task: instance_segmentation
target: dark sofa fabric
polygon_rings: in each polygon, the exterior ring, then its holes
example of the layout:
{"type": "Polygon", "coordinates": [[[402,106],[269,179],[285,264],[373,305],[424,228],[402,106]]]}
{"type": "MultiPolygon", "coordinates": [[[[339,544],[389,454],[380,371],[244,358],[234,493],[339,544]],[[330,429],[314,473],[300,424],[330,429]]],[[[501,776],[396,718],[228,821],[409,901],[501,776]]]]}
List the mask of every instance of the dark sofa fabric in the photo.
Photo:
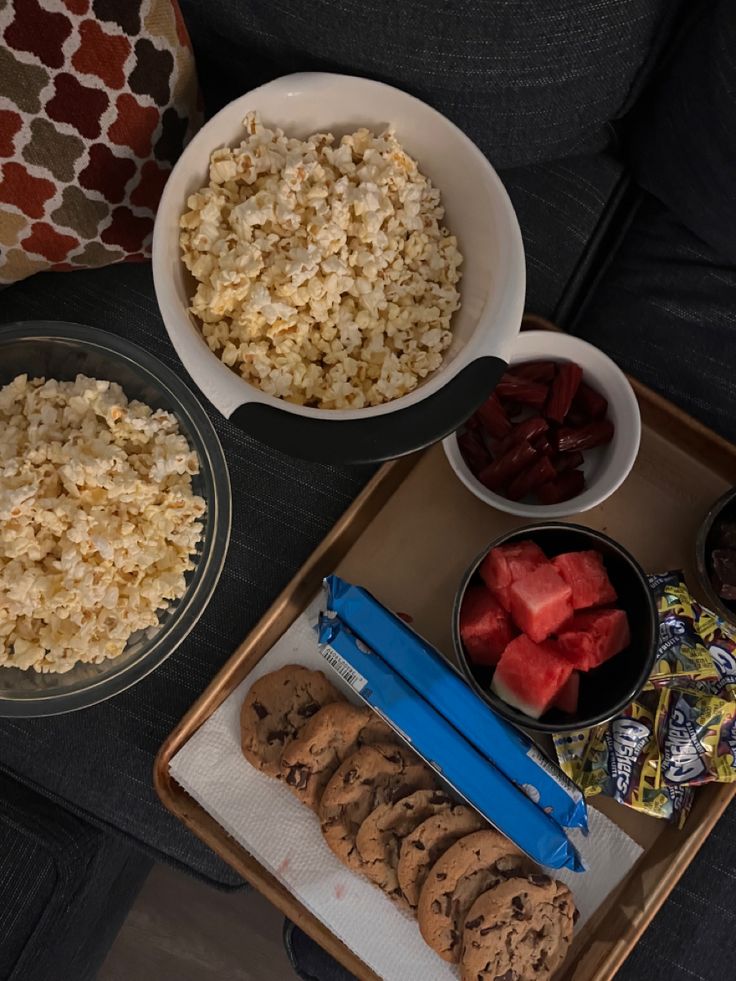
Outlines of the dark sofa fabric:
{"type": "Polygon", "coordinates": [[[725,261],[653,197],[645,197],[620,248],[572,329],[606,351],[626,370],[729,439],[736,440],[736,374],[736,264],[725,261]]]}
{"type": "Polygon", "coordinates": [[[45,798],[17,784],[6,775],[0,775],[0,981],[92,981],[129,908],[152,866],[150,860],[114,836],[106,835],[45,798]]]}
{"type": "Polygon", "coordinates": [[[621,162],[607,151],[597,154],[502,170],[500,173],[518,216],[524,241],[527,277],[526,307],[527,311],[555,320],[560,305],[575,279],[580,266],[590,258],[590,242],[606,218],[608,205],[626,179],[621,162]]]}
{"type": "Polygon", "coordinates": [[[637,181],[667,206],[683,223],[725,260],[736,265],[736,183],[733,176],[736,163],[736,4],[731,0],[720,0],[697,11],[652,89],[636,110],[633,124],[626,140],[626,148],[637,181]]]}
{"type": "Polygon", "coordinates": [[[641,91],[683,5],[682,0],[555,0],[509,0],[484,3],[444,0],[319,0],[306,5],[300,0],[220,0],[215,5],[196,0],[182,0],[181,7],[192,37],[207,106],[210,110],[248,89],[283,74],[308,70],[332,71],[369,76],[398,86],[429,102],[458,124],[498,167],[509,167],[600,151],[610,144],[611,122],[626,111],[641,91]]]}

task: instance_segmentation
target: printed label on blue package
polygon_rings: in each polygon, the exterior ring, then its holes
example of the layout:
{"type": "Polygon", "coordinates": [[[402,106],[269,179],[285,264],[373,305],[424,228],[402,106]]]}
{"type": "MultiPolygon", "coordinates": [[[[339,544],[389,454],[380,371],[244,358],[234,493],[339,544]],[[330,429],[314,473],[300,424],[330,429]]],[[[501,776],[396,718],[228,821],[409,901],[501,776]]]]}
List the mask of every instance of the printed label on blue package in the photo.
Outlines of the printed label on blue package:
{"type": "Polygon", "coordinates": [[[321,649],[322,655],[341,678],[357,692],[362,693],[368,684],[365,678],[357,671],[329,645],[324,645],[321,649]]]}
{"type": "Polygon", "coordinates": [[[320,648],[327,663],[357,691],[362,699],[379,713],[453,789],[504,834],[540,864],[555,868],[567,867],[576,871],[584,870],[579,855],[561,827],[533,802],[536,787],[529,787],[527,796],[502,773],[374,651],[361,641],[335,615],[321,618],[319,636],[320,648]]]}
{"type": "Polygon", "coordinates": [[[368,592],[333,575],[326,579],[328,617],[332,615],[339,617],[357,637],[370,647],[450,723],[458,729],[473,746],[520,788],[537,802],[540,808],[563,827],[587,829],[587,811],[583,793],[561,769],[541,751],[529,737],[501,718],[476,695],[456,670],[442,655],[398,617],[384,607],[368,592]]]}

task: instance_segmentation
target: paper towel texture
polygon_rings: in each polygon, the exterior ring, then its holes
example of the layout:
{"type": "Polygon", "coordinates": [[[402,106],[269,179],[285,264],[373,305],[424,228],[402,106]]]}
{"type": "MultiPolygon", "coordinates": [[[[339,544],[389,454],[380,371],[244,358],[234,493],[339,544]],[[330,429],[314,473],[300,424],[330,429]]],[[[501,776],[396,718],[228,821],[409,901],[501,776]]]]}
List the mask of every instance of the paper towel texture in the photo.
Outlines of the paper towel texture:
{"type": "MultiPolygon", "coordinates": [[[[356,700],[355,693],[332,672],[319,654],[314,628],[321,605],[321,596],[315,600],[237,688],[171,761],[170,770],[175,780],[215,818],[235,840],[241,844],[377,974],[388,981],[441,981],[458,978],[457,971],[437,956],[423,941],[413,917],[399,909],[369,881],[345,868],[324,843],[316,816],[297,801],[285,786],[253,769],[240,752],[239,713],[245,694],[257,678],[286,664],[298,663],[324,671],[349,700],[356,700]]],[[[556,870],[550,874],[570,885],[580,912],[579,929],[606,897],[620,883],[641,854],[641,848],[601,813],[591,808],[589,837],[576,832],[571,834],[588,870],[581,874],[556,870]]]]}

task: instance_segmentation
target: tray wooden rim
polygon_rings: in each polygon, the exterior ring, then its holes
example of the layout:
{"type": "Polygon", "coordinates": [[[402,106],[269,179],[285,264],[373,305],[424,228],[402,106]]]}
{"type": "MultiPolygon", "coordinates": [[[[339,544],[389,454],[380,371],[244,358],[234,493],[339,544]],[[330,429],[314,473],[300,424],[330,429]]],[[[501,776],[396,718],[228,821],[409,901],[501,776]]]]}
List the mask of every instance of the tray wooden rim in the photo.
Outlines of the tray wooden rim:
{"type": "MultiPolygon", "coordinates": [[[[382,466],[265,613],[162,744],[154,762],[153,783],[163,805],[278,908],[360,979],[381,980],[317,918],[302,906],[297,899],[175,782],[168,769],[171,759],[228,696],[301,611],[314,593],[314,584],[335,567],[418,462],[421,453],[382,466]]],[[[688,838],[661,879],[593,970],[594,981],[611,981],[712,830],[736,792],[736,784],[719,785],[705,817],[701,817],[698,832],[688,838]]],[[[731,480],[736,479],[736,447],[636,379],[630,379],[647,425],[657,430],[677,428],[679,446],[695,459],[731,480]]],[[[524,329],[558,329],[539,316],[525,315],[524,329]]],[[[649,855],[664,847],[658,840],[649,851],[649,855]]]]}

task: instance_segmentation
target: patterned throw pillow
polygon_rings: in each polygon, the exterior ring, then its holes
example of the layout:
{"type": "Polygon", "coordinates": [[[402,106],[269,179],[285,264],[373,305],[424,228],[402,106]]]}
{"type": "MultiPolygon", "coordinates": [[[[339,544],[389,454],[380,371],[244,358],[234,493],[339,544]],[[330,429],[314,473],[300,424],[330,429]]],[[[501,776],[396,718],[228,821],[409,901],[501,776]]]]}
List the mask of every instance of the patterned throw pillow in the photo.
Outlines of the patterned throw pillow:
{"type": "Polygon", "coordinates": [[[191,46],[176,0],[12,0],[0,6],[0,283],[11,283],[44,269],[66,270],[148,258],[156,206],[173,163],[200,122],[197,82],[191,46]]]}

